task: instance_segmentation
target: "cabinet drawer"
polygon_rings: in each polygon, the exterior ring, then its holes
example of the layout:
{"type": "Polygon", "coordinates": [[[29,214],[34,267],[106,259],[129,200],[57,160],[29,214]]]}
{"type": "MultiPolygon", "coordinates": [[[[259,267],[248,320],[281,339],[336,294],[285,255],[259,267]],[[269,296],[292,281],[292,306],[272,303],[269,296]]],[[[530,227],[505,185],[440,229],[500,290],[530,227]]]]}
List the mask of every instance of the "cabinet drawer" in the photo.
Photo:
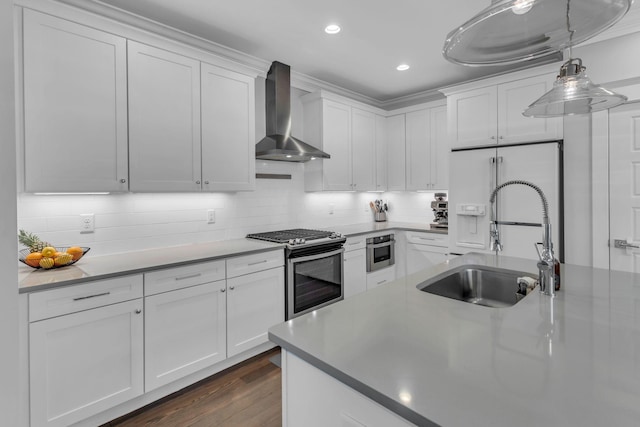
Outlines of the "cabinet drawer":
{"type": "Polygon", "coordinates": [[[370,290],[379,286],[386,284],[395,280],[396,278],[395,266],[391,266],[381,270],[367,274],[367,290],[370,290]]]}
{"type": "Polygon", "coordinates": [[[93,281],[82,284],[46,291],[29,294],[29,321],[32,322],[44,319],[94,308],[142,297],[143,293],[143,284],[142,275],[132,275],[103,280],[93,281]]]}
{"type": "Polygon", "coordinates": [[[213,261],[154,271],[144,274],[144,287],[145,295],[152,295],[173,290],[180,289],[196,285],[225,279],[225,260],[213,261]]]}
{"type": "Polygon", "coordinates": [[[227,278],[235,277],[284,265],[284,254],[282,250],[274,251],[265,252],[233,258],[227,259],[227,278]]]}
{"type": "Polygon", "coordinates": [[[361,249],[365,248],[366,244],[366,235],[358,235],[360,236],[348,237],[344,245],[345,251],[349,251],[354,250],[361,249]]]}
{"type": "Polygon", "coordinates": [[[449,236],[440,234],[433,233],[419,232],[407,232],[407,243],[427,245],[444,247],[448,247],[449,240],[449,236]]]}

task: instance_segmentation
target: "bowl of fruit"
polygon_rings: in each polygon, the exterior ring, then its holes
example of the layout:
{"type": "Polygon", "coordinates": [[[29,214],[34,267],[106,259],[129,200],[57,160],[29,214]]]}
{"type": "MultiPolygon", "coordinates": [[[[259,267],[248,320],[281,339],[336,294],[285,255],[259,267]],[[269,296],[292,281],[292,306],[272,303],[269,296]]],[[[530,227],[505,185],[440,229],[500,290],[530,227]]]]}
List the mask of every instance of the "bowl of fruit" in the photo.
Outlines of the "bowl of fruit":
{"type": "Polygon", "coordinates": [[[73,264],[83,257],[91,248],[78,246],[62,247],[56,247],[49,243],[41,240],[37,235],[19,229],[18,239],[20,243],[27,248],[19,251],[19,261],[31,267],[38,269],[50,269],[64,267],[73,264]]]}

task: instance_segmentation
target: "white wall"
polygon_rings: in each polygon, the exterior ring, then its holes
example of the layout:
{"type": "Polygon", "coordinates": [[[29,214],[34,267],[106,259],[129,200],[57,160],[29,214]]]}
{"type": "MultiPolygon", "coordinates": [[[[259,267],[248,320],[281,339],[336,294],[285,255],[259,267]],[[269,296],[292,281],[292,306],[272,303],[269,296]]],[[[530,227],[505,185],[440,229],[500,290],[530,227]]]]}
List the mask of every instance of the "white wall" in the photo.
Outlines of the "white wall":
{"type": "Polygon", "coordinates": [[[18,304],[16,250],[17,250],[15,229],[16,221],[16,179],[15,126],[14,67],[13,1],[9,0],[0,0],[0,146],[2,150],[0,157],[0,206],[2,206],[2,216],[0,222],[0,268],[2,280],[0,286],[0,424],[8,426],[18,426],[18,392],[19,388],[18,377],[18,304]]]}
{"type": "Polygon", "coordinates": [[[368,222],[373,220],[368,204],[378,197],[389,201],[390,207],[389,220],[429,223],[433,217],[430,208],[433,193],[352,193],[348,192],[308,193],[304,191],[304,172],[302,164],[267,161],[258,161],[256,167],[258,172],[288,174],[292,176],[291,180],[269,179],[257,179],[256,191],[232,193],[129,194],[89,195],[37,195],[21,193],[18,197],[18,227],[38,234],[44,239],[58,246],[75,245],[89,246],[93,255],[123,252],[156,247],[240,238],[248,233],[299,227],[329,228],[340,225],[368,222]],[[96,230],[89,234],[81,234],[79,215],[83,213],[94,213],[96,230]],[[206,212],[209,208],[216,210],[216,224],[206,224],[206,212]],[[333,214],[328,213],[333,205],[333,214]]]}

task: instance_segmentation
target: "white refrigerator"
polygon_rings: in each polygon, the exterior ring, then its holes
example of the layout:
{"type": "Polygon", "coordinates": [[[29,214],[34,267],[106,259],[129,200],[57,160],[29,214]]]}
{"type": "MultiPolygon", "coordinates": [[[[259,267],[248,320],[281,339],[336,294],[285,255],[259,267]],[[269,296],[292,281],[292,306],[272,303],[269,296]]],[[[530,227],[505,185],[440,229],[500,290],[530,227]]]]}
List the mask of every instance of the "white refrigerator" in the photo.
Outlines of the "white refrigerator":
{"type": "MultiPolygon", "coordinates": [[[[522,180],[531,182],[541,188],[547,198],[555,256],[562,262],[564,257],[563,209],[563,141],[549,141],[528,143],[452,149],[451,156],[449,202],[449,227],[450,245],[449,250],[451,254],[464,254],[470,252],[490,252],[490,225],[491,211],[490,196],[495,187],[510,180],[522,180]]],[[[503,250],[497,254],[533,259],[538,257],[534,244],[542,241],[542,229],[543,205],[540,197],[534,189],[524,185],[515,184],[504,187],[497,193],[496,210],[499,231],[503,250]]]]}

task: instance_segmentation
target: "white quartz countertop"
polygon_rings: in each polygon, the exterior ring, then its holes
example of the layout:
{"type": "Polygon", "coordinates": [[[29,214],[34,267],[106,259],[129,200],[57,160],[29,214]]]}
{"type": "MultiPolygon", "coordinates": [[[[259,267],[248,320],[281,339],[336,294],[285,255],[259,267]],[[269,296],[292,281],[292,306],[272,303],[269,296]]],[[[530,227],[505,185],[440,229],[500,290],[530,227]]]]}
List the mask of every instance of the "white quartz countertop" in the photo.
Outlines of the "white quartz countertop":
{"type": "Polygon", "coordinates": [[[417,425],[469,426],[637,426],[640,422],[640,275],[569,265],[561,265],[562,289],[553,298],[540,294],[537,289],[511,308],[492,308],[479,306],[419,291],[415,286],[427,278],[463,264],[486,265],[538,274],[535,261],[479,254],[469,254],[366,292],[271,328],[269,339],[417,425]]]}
{"type": "Polygon", "coordinates": [[[343,234],[348,237],[377,232],[379,231],[394,230],[413,231],[426,232],[446,235],[449,231],[446,229],[431,229],[429,223],[421,223],[393,222],[386,221],[382,222],[373,222],[347,225],[343,226],[331,227],[331,231],[343,234]]]}
{"type": "MultiPolygon", "coordinates": [[[[56,287],[65,286],[85,281],[102,279],[125,274],[133,274],[160,268],[166,268],[196,262],[208,261],[216,259],[249,254],[263,251],[281,249],[284,245],[271,243],[250,239],[236,239],[167,247],[108,255],[94,256],[90,252],[74,265],[51,270],[35,269],[20,263],[18,274],[20,293],[25,293],[44,290],[56,287]]],[[[330,230],[349,236],[353,236],[383,230],[402,230],[435,232],[439,234],[446,234],[446,231],[429,229],[429,224],[394,222],[371,222],[335,227],[330,230]]]]}
{"type": "Polygon", "coordinates": [[[177,266],[190,263],[206,261],[272,250],[282,249],[284,245],[243,238],[237,239],[175,246],[108,255],[92,257],[90,252],[73,265],[57,269],[46,270],[33,268],[20,264],[18,275],[20,293],[38,291],[73,284],[84,281],[102,279],[119,275],[139,273],[153,269],[177,266]]]}

